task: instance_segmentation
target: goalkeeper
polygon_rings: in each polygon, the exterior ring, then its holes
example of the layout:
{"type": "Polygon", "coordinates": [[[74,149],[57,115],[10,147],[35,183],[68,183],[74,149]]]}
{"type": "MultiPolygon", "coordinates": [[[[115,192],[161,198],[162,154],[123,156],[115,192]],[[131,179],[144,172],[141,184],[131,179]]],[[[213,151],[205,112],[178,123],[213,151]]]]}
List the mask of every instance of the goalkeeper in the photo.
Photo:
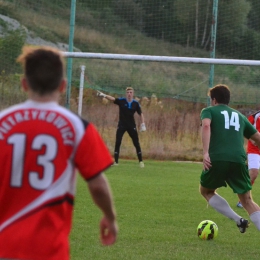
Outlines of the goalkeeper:
{"type": "Polygon", "coordinates": [[[116,140],[114,152],[114,161],[115,159],[114,165],[118,165],[119,156],[121,143],[124,133],[127,132],[131,138],[136,149],[136,151],[139,162],[140,167],[143,168],[144,164],[142,158],[142,154],[135,122],[134,117],[135,111],[139,114],[141,122],[140,128],[140,132],[146,131],[146,127],[144,121],[144,117],[139,102],[133,98],[134,96],[134,89],[131,87],[126,87],[126,97],[118,98],[113,97],[105,94],[97,90],[97,95],[105,98],[111,101],[115,104],[119,106],[119,120],[117,129],[116,134],[116,140]]]}

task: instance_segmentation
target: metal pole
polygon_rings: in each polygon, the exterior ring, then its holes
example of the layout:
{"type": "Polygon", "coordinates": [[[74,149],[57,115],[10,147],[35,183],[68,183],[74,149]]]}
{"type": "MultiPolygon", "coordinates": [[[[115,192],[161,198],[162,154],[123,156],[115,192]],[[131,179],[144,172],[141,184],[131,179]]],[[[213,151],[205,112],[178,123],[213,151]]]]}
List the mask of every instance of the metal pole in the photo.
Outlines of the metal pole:
{"type": "Polygon", "coordinates": [[[85,67],[83,64],[81,67],[80,85],[79,92],[78,108],[78,115],[81,116],[82,112],[83,95],[84,83],[84,77],[85,67]]]}
{"type": "MultiPolygon", "coordinates": [[[[215,58],[216,41],[217,27],[218,6],[218,0],[214,0],[213,3],[213,11],[212,18],[211,33],[211,37],[210,54],[210,58],[215,58]]],[[[214,75],[214,64],[211,64],[210,67],[209,84],[209,88],[211,88],[213,87],[214,75]]],[[[208,96],[207,105],[210,106],[210,99],[208,96]]]]}
{"type": "MultiPolygon", "coordinates": [[[[69,44],[69,52],[73,52],[73,46],[74,34],[75,22],[76,4],[76,0],[71,0],[71,6],[70,21],[70,25],[69,44]]],[[[72,58],[68,58],[67,63],[67,80],[66,99],[66,103],[65,105],[68,109],[70,106],[70,99],[71,87],[72,69],[72,58]]]]}

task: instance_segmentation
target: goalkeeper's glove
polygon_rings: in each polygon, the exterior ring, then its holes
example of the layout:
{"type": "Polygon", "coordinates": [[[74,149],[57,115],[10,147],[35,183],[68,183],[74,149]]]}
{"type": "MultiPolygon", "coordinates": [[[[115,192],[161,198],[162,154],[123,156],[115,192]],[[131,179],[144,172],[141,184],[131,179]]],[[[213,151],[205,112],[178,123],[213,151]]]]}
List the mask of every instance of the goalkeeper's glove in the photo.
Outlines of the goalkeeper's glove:
{"type": "Polygon", "coordinates": [[[140,128],[140,132],[142,132],[146,131],[146,128],[145,123],[141,123],[140,128]]]}
{"type": "Polygon", "coordinates": [[[104,97],[105,99],[107,95],[99,91],[97,91],[97,96],[104,97]]]}

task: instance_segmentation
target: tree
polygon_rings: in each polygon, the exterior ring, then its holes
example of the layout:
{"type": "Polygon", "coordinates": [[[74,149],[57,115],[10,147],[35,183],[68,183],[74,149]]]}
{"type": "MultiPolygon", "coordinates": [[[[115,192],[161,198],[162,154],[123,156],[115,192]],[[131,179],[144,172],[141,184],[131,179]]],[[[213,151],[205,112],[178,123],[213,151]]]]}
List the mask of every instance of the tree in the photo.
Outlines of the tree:
{"type": "Polygon", "coordinates": [[[251,5],[251,7],[250,11],[248,15],[248,23],[247,23],[249,28],[257,31],[260,32],[260,4],[259,0],[248,0],[251,5]]]}
{"type": "Polygon", "coordinates": [[[206,9],[206,13],[205,17],[204,24],[203,32],[201,42],[201,47],[205,49],[207,47],[211,36],[210,31],[211,31],[209,25],[208,27],[209,22],[210,12],[213,9],[209,7],[212,7],[211,2],[211,0],[208,0],[207,3],[206,9]]]}
{"type": "Polygon", "coordinates": [[[241,41],[247,30],[247,17],[249,13],[250,9],[250,4],[245,0],[220,0],[219,5],[217,32],[217,41],[216,48],[224,54],[232,55],[234,57],[241,51],[238,47],[241,45],[241,41]]]}

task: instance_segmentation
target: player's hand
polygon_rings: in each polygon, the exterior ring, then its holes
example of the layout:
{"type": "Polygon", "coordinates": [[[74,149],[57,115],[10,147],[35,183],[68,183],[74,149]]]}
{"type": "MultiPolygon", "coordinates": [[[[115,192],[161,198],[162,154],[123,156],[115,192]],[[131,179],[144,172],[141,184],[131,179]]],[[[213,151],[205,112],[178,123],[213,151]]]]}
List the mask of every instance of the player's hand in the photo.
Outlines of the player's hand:
{"type": "Polygon", "coordinates": [[[107,95],[99,91],[97,91],[97,96],[104,97],[105,99],[106,96],[107,95]]]}
{"type": "Polygon", "coordinates": [[[211,161],[208,153],[205,153],[203,156],[203,169],[205,170],[209,170],[209,169],[211,166],[211,161]]]}
{"type": "Polygon", "coordinates": [[[255,146],[257,146],[256,143],[256,142],[251,139],[248,140],[255,146]]]}
{"type": "Polygon", "coordinates": [[[117,224],[115,220],[113,221],[111,221],[105,217],[104,216],[100,222],[100,239],[102,244],[106,246],[108,246],[114,244],[116,241],[118,230],[117,224]]]}
{"type": "Polygon", "coordinates": [[[140,128],[140,132],[142,132],[146,131],[146,128],[145,123],[141,123],[140,128]]]}

